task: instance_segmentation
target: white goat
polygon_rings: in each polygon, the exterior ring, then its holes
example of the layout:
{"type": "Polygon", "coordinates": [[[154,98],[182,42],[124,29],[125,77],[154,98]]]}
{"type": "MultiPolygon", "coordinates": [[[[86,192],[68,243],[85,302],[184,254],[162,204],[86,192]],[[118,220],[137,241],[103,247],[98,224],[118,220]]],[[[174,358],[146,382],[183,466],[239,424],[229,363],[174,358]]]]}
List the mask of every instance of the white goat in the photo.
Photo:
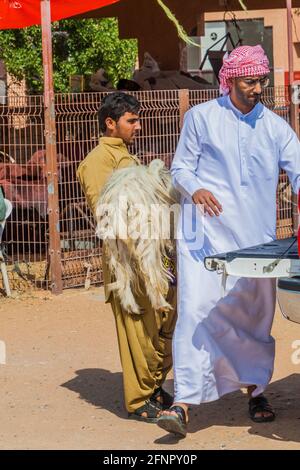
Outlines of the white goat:
{"type": "Polygon", "coordinates": [[[116,170],[110,178],[101,192],[96,211],[97,227],[96,233],[104,242],[110,271],[116,280],[108,286],[109,290],[116,292],[124,309],[128,312],[138,314],[140,310],[134,295],[140,292],[141,280],[152,306],[156,310],[172,308],[165,299],[173,275],[166,269],[164,261],[175,251],[174,232],[174,219],[177,215],[177,209],[178,195],[172,186],[169,172],[161,160],[153,160],[149,166],[131,166],[124,169],[116,170]]]}

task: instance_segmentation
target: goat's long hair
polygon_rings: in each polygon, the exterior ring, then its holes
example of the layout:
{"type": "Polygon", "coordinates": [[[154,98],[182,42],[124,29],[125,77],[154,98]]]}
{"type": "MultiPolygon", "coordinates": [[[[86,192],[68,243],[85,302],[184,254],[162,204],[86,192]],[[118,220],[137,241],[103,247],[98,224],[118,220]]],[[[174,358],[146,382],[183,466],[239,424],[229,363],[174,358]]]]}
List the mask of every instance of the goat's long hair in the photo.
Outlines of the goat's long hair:
{"type": "Polygon", "coordinates": [[[166,267],[164,261],[175,254],[175,239],[174,232],[176,223],[178,194],[172,186],[169,172],[161,160],[153,160],[149,166],[132,166],[115,171],[106,184],[101,192],[96,211],[97,228],[96,233],[104,242],[110,271],[115,279],[107,288],[111,291],[115,291],[120,300],[122,306],[126,311],[136,314],[141,313],[135,297],[141,292],[141,282],[154,310],[172,309],[166,300],[169,284],[173,276],[166,267]]]}

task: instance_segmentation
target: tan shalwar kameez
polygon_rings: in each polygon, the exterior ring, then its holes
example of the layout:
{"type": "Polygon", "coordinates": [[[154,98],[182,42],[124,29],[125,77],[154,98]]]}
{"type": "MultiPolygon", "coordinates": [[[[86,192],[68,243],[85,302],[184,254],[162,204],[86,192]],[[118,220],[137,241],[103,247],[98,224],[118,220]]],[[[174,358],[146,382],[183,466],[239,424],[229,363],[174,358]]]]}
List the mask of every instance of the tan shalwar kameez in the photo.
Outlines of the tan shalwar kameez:
{"type": "MultiPolygon", "coordinates": [[[[142,314],[138,315],[131,314],[123,309],[118,298],[114,292],[108,293],[107,285],[113,281],[107,265],[104,243],[103,250],[103,269],[105,296],[106,302],[110,302],[115,317],[123,376],[125,404],[128,411],[133,412],[143,404],[164,381],[168,372],[172,366],[172,337],[176,320],[176,290],[174,286],[170,286],[167,300],[175,309],[169,312],[159,313],[152,308],[148,297],[144,294],[136,295],[137,302],[141,308],[142,314]]],[[[124,168],[130,165],[136,165],[140,163],[136,156],[130,155],[127,148],[122,139],[109,137],[102,137],[97,147],[91,151],[78,167],[77,174],[88,203],[94,215],[100,192],[114,170],[124,168]]]]}

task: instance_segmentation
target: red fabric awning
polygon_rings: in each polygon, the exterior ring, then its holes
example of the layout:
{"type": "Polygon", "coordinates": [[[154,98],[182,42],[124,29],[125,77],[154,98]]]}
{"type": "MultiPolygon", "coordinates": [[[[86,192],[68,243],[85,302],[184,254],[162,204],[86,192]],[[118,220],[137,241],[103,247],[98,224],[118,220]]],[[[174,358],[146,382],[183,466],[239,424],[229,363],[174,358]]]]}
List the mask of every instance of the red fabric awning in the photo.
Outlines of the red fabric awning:
{"type": "MultiPolygon", "coordinates": [[[[21,28],[41,23],[40,6],[40,0],[21,0],[17,1],[9,0],[0,0],[0,30],[4,29],[21,28]]],[[[69,17],[106,6],[117,2],[120,0],[51,0],[51,19],[54,21],[69,17]]]]}

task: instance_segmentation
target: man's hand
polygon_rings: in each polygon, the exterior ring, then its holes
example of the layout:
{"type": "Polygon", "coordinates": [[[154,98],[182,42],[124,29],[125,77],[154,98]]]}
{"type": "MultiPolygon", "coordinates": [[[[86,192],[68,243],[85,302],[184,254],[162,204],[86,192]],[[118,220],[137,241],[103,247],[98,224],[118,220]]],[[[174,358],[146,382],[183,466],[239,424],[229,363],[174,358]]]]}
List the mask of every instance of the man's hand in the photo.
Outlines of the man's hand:
{"type": "Polygon", "coordinates": [[[211,192],[207,190],[203,189],[199,189],[194,193],[192,197],[193,201],[196,205],[202,205],[204,208],[204,213],[208,213],[212,218],[214,215],[219,216],[220,214],[223,210],[221,205],[211,192]]]}

